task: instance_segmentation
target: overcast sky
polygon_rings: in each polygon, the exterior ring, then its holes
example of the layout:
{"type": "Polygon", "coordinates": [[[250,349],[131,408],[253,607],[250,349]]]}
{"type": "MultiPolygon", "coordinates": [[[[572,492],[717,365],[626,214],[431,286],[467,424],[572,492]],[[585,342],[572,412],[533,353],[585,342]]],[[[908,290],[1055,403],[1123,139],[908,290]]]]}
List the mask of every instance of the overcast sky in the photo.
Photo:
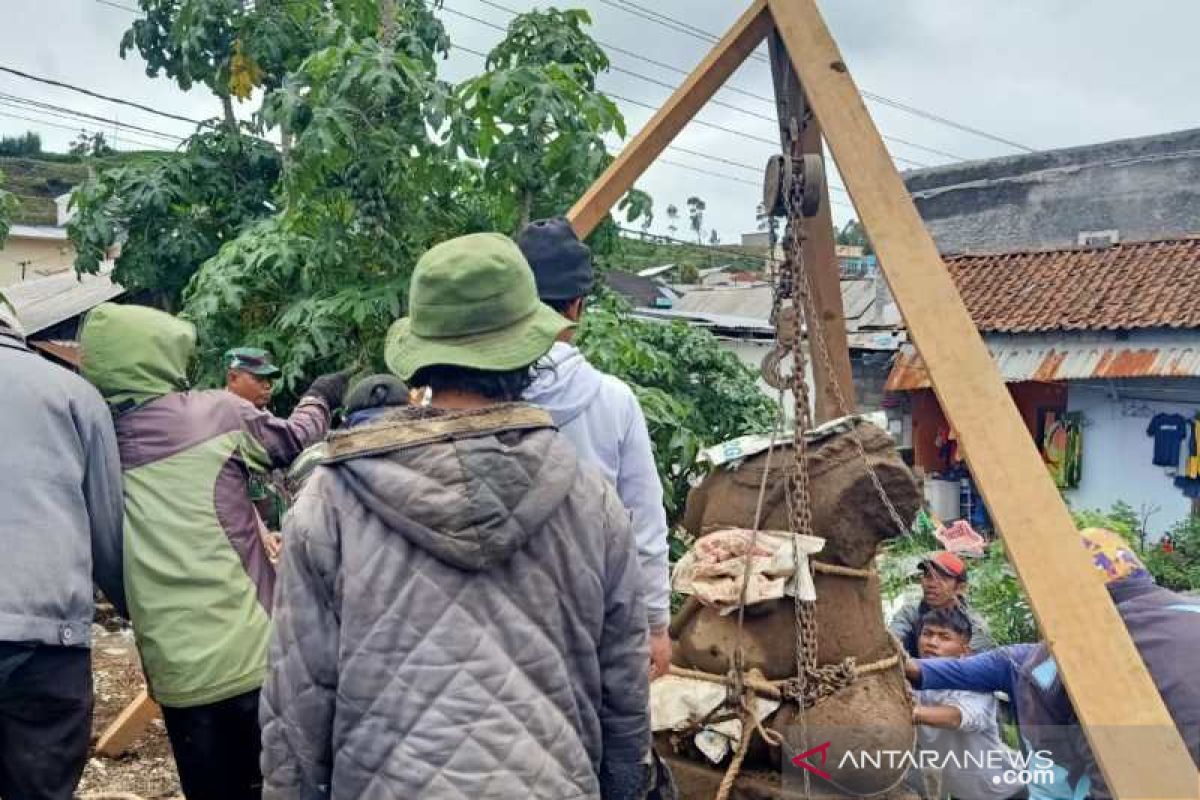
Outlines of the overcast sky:
{"type": "MultiPolygon", "coordinates": [[[[1132,14],[1128,3],[1111,0],[825,0],[820,5],[860,88],[1033,148],[1050,149],[1200,126],[1200,59],[1196,55],[1195,33],[1200,27],[1200,4],[1178,0],[1143,0],[1132,14]]],[[[6,23],[0,30],[0,64],[195,118],[217,115],[218,105],[203,89],[184,94],[165,79],[148,79],[135,53],[125,62],[118,57],[118,40],[135,15],[97,0],[4,0],[6,23]]],[[[180,137],[189,134],[189,125],[0,73],[0,133],[40,132],[47,149],[65,149],[82,125],[101,130],[120,147],[171,146],[171,142],[148,133],[123,132],[98,121],[85,123],[13,106],[13,97],[40,101],[180,137]]],[[[715,227],[725,244],[754,229],[759,175],[747,169],[669,150],[666,159],[740,180],[709,176],[668,164],[656,164],[638,184],[656,198],[656,231],[666,233],[665,207],[697,194],[708,203],[705,228],[715,227]]],[[[696,38],[647,21],[619,8],[620,0],[577,0],[556,5],[590,9],[597,40],[688,70],[701,59],[708,46],[696,38]]],[[[966,159],[1019,153],[1015,148],[874,103],[867,105],[883,133],[966,159]]],[[[499,31],[450,12],[454,10],[504,26],[510,15],[480,0],[447,0],[441,14],[454,44],[485,52],[503,36],[499,31]]],[[[772,152],[770,144],[693,124],[677,140],[681,147],[748,165],[761,165],[772,152]]],[[[746,6],[741,0],[633,0],[637,4],[711,32],[722,33],[746,6]]],[[[703,120],[759,138],[772,139],[771,105],[744,94],[723,91],[716,97],[753,114],[713,105],[700,113],[703,120]]],[[[667,88],[615,71],[602,78],[603,90],[657,106],[669,94],[667,88]]],[[[768,65],[751,58],[730,83],[752,95],[772,94],[768,65]]],[[[683,79],[680,73],[611,51],[613,65],[673,85],[683,79]]],[[[456,82],[480,70],[483,59],[459,50],[442,67],[443,78],[456,82]]],[[[952,159],[893,142],[892,155],[932,166],[952,159]]],[[[653,112],[618,99],[633,134],[653,112]]],[[[854,215],[844,195],[834,192],[835,221],[854,215]]],[[[528,0],[495,0],[517,11],[544,4],[528,0]]]]}

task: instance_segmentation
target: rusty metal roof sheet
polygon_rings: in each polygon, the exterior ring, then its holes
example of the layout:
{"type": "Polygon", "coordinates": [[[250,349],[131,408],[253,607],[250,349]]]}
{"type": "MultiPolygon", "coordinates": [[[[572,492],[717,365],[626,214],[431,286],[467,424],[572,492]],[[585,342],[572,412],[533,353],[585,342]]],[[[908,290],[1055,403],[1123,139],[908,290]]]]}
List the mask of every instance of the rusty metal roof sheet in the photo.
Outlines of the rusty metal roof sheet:
{"type": "MultiPolygon", "coordinates": [[[[1005,382],[1036,381],[1044,382],[1101,379],[1200,377],[1200,336],[1179,331],[1150,331],[1126,335],[1110,334],[1076,336],[1066,335],[985,335],[985,342],[1005,382]]],[[[910,344],[899,351],[885,387],[885,391],[909,391],[931,386],[922,360],[910,344]]]]}

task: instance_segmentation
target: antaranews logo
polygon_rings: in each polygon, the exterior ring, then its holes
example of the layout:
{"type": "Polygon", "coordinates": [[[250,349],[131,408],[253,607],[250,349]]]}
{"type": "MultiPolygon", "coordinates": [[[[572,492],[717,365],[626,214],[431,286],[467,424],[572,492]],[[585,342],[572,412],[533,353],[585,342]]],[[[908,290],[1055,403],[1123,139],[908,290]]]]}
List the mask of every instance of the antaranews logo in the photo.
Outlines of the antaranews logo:
{"type": "MultiPolygon", "coordinates": [[[[1025,753],[1008,750],[965,752],[926,750],[884,750],[848,750],[843,753],[836,766],[838,770],[939,770],[953,769],[958,771],[991,773],[991,783],[998,784],[1030,786],[1050,785],[1055,782],[1054,765],[1049,752],[1041,750],[1025,753]]],[[[823,769],[827,762],[832,741],[827,741],[791,758],[792,765],[827,780],[831,780],[831,774],[823,769]]]]}

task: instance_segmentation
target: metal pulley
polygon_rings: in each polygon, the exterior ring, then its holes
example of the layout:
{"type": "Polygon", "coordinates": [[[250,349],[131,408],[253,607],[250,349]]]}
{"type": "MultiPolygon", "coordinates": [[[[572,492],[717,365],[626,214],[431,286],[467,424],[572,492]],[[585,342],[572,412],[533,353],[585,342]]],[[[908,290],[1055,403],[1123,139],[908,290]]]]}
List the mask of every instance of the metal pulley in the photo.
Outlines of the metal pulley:
{"type": "Polygon", "coordinates": [[[820,207],[821,190],[825,182],[824,161],[819,155],[805,154],[798,159],[786,154],[778,154],[769,158],[764,174],[763,205],[766,215],[776,217],[785,216],[788,212],[788,198],[800,198],[800,213],[806,217],[814,217],[820,207]]]}

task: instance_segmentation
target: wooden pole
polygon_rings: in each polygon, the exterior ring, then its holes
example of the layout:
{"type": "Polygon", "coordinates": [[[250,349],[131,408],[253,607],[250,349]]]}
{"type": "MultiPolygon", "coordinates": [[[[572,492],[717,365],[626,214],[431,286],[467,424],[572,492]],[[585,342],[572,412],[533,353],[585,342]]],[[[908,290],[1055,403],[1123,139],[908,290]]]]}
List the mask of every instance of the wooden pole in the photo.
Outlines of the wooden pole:
{"type": "MultiPolygon", "coordinates": [[[[836,254],[830,205],[828,182],[822,184],[820,206],[815,216],[806,221],[802,255],[811,279],[812,304],[817,318],[807,321],[811,329],[808,335],[809,354],[814,382],[814,421],[819,424],[856,411],[856,402],[841,291],[840,268],[836,254]],[[828,365],[820,350],[817,335],[819,331],[830,356],[828,365]],[[846,406],[838,401],[838,388],[846,406]]],[[[820,125],[814,118],[804,129],[799,142],[792,139],[792,119],[800,127],[807,104],[784,45],[777,31],[773,31],[768,40],[782,147],[796,159],[807,153],[823,156],[820,125]]]]}
{"type": "Polygon", "coordinates": [[[122,711],[104,731],[100,736],[96,745],[96,753],[109,758],[116,758],[122,755],[160,713],[159,707],[148,695],[144,688],[122,711]]]}
{"type": "Polygon", "coordinates": [[[574,206],[567,215],[578,236],[583,239],[602,221],[609,211],[698,112],[762,41],[771,29],[770,16],[766,9],[766,0],[756,0],[728,32],[574,206]]]}
{"type": "Polygon", "coordinates": [[[1117,797],[1197,797],[1200,786],[1192,759],[1123,624],[1080,543],[1076,528],[1038,453],[864,105],[814,0],[768,0],[772,14],[855,204],[944,411],[957,432],[970,467],[998,527],[1110,789],[1117,797]]]}

